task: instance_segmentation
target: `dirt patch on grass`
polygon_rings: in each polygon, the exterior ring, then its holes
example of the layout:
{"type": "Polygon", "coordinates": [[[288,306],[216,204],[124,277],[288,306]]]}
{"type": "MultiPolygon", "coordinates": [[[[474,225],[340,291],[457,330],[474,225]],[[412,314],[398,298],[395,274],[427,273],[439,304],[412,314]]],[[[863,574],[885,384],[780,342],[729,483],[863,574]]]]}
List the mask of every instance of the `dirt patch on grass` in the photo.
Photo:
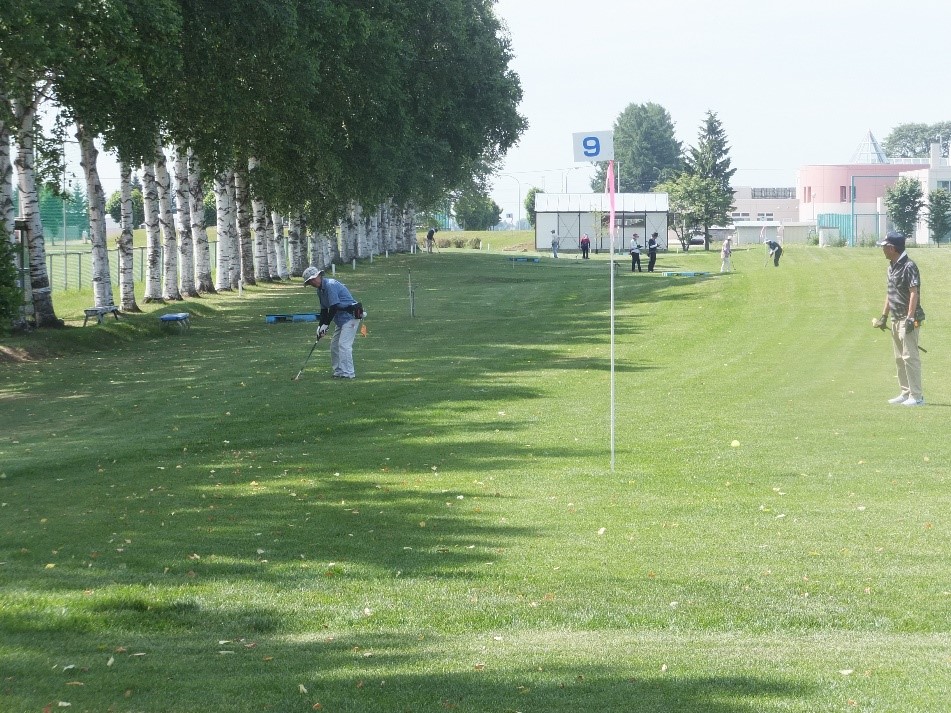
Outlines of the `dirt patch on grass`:
{"type": "Polygon", "coordinates": [[[0,363],[25,363],[40,360],[40,355],[31,353],[29,350],[23,348],[0,345],[0,363]]]}
{"type": "Polygon", "coordinates": [[[504,247],[503,246],[502,251],[506,251],[525,252],[534,251],[535,247],[533,243],[523,243],[520,244],[504,247]]]}

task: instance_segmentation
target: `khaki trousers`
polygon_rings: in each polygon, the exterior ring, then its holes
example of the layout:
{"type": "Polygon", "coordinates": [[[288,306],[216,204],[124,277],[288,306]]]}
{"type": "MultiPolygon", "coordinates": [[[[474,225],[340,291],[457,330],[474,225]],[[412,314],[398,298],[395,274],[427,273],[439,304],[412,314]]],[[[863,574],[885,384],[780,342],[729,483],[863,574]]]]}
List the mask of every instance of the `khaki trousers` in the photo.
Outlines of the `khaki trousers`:
{"type": "Polygon", "coordinates": [[[893,342],[893,350],[896,362],[898,379],[902,394],[910,396],[917,400],[923,399],[921,377],[921,365],[918,344],[919,329],[915,329],[906,333],[905,320],[893,320],[891,327],[893,342]]]}

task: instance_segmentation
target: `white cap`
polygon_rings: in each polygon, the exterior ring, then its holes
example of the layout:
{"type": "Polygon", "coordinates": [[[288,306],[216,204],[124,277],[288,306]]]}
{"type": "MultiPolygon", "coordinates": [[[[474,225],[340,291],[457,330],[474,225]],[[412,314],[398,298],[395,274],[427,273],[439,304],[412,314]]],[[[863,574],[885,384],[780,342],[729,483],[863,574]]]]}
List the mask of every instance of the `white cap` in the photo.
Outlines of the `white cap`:
{"type": "Polygon", "coordinates": [[[319,276],[323,276],[324,272],[313,266],[309,266],[302,272],[302,277],[304,284],[308,284],[310,280],[311,280],[319,276]]]}

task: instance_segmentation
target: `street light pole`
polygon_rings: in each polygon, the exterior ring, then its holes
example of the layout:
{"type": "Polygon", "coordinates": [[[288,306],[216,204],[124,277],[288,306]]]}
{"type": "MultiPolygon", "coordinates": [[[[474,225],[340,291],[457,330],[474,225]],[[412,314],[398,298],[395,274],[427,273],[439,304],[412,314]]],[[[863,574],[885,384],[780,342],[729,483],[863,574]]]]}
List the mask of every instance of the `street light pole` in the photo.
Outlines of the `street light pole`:
{"type": "Polygon", "coordinates": [[[509,178],[515,181],[517,185],[517,193],[518,199],[517,208],[515,214],[515,230],[519,229],[521,218],[522,205],[521,198],[521,184],[518,178],[511,174],[505,173],[498,173],[499,176],[509,178]]]}

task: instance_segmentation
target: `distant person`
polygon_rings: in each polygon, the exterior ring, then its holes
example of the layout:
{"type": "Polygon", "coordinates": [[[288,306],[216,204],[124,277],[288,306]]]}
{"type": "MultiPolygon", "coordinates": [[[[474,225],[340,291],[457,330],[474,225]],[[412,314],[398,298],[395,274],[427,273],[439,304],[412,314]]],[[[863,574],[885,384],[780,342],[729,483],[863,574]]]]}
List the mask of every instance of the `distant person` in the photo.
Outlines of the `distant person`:
{"type": "Polygon", "coordinates": [[[641,247],[639,243],[639,235],[635,232],[631,239],[630,252],[632,263],[631,272],[642,272],[640,257],[641,247]]]}
{"type": "Polygon", "coordinates": [[[427,252],[432,254],[435,241],[435,234],[438,229],[431,226],[426,235],[426,242],[427,252]]]}
{"type": "Polygon", "coordinates": [[[553,258],[558,258],[558,251],[560,244],[560,240],[554,228],[551,232],[551,246],[552,254],[553,258]]]}
{"type": "Polygon", "coordinates": [[[364,313],[362,305],[355,300],[345,285],[337,280],[325,276],[324,271],[310,265],[302,274],[304,285],[314,287],[317,291],[320,307],[320,315],[316,338],[321,339],[326,333],[331,321],[336,325],[331,341],[330,350],[333,378],[355,379],[355,370],[353,362],[352,347],[364,313]]]}
{"type": "Polygon", "coordinates": [[[582,254],[582,259],[589,259],[590,241],[589,236],[585,233],[582,237],[580,242],[580,246],[582,254]]]}
{"type": "Polygon", "coordinates": [[[780,258],[783,253],[783,249],[781,245],[774,240],[768,238],[763,241],[768,250],[768,257],[772,257],[774,266],[778,267],[780,258]]]}
{"type": "Polygon", "coordinates": [[[659,247],[658,232],[653,232],[647,243],[649,261],[648,262],[648,272],[653,272],[656,260],[658,247],[659,247]]]}
{"type": "Polygon", "coordinates": [[[720,272],[723,273],[732,271],[731,258],[732,251],[731,238],[728,236],[723,239],[723,244],[721,248],[721,267],[720,272]]]}
{"type": "Polygon", "coordinates": [[[892,318],[891,332],[898,379],[901,391],[899,395],[889,400],[889,403],[907,406],[919,406],[925,403],[921,381],[921,367],[918,342],[918,329],[926,317],[920,301],[921,280],[918,268],[905,251],[905,237],[900,233],[890,231],[884,239],[876,243],[889,261],[887,273],[887,291],[882,316],[873,321],[873,326],[885,330],[889,313],[892,318]]]}

